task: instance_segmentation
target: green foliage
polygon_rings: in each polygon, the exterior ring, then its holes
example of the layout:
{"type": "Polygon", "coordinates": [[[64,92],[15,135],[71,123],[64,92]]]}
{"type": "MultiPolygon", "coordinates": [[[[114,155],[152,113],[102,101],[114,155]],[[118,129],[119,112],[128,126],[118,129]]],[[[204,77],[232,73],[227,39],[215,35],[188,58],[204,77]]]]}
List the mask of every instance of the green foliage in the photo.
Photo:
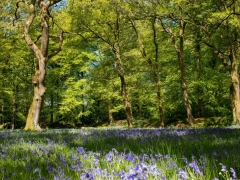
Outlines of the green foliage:
{"type": "MultiPolygon", "coordinates": [[[[187,22],[184,37],[184,51],[186,79],[189,94],[189,98],[194,117],[217,117],[231,116],[232,107],[230,96],[231,75],[225,64],[222,63],[221,56],[230,64],[229,53],[232,46],[236,52],[237,63],[239,60],[239,1],[197,1],[175,0],[160,2],[151,0],[146,3],[146,1],[101,0],[89,1],[76,1],[68,0],[66,6],[52,8],[50,13],[56,18],[52,20],[50,34],[64,30],[64,42],[61,53],[49,60],[47,64],[46,91],[44,108],[41,112],[41,121],[43,125],[60,122],[74,125],[79,123],[91,124],[97,121],[109,122],[109,113],[113,114],[114,119],[125,119],[121,90],[121,84],[117,70],[117,65],[113,51],[113,44],[118,41],[121,51],[122,65],[132,105],[134,119],[158,120],[157,98],[154,77],[154,69],[159,79],[164,114],[167,121],[178,118],[185,119],[186,115],[182,94],[180,73],[176,53],[173,46],[171,37],[165,33],[160,20],[173,29],[173,35],[178,36],[178,26],[179,18],[187,22]],[[153,23],[156,30],[156,37],[158,48],[157,54],[154,40],[153,23]],[[137,30],[137,35],[133,28],[133,21],[137,30]],[[146,57],[142,55],[143,45],[146,57]],[[217,55],[217,51],[221,52],[222,56],[217,55]]],[[[22,39],[21,22],[17,22],[13,25],[15,1],[0,1],[0,7],[3,7],[0,16],[0,122],[11,122],[14,116],[18,127],[22,127],[32,96],[31,78],[36,64],[36,60],[22,39]]],[[[36,29],[40,21],[36,17],[36,22],[31,29],[31,35],[37,39],[38,35],[36,29]]],[[[57,47],[56,40],[50,39],[51,46],[49,53],[53,52],[57,47]]],[[[21,3],[21,11],[24,19],[26,8],[21,3]]]]}

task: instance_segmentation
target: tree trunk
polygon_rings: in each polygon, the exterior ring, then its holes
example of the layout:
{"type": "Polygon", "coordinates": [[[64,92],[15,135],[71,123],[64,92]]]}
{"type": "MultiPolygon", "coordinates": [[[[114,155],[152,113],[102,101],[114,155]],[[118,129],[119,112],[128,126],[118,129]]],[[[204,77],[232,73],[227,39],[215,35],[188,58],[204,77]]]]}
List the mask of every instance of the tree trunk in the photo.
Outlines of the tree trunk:
{"type": "MultiPolygon", "coordinates": [[[[62,42],[63,40],[62,36],[56,37],[55,36],[52,38],[59,38],[59,46],[57,50],[55,51],[50,55],[48,55],[49,36],[49,17],[50,15],[48,9],[51,6],[61,1],[62,0],[57,0],[47,1],[41,0],[37,1],[38,5],[36,5],[36,1],[34,0],[29,5],[30,11],[30,15],[26,22],[25,21],[24,30],[24,34],[23,36],[27,44],[31,49],[34,53],[38,61],[38,65],[35,70],[35,74],[32,79],[32,81],[34,88],[34,95],[32,103],[28,112],[25,128],[23,129],[28,130],[41,130],[39,123],[39,119],[41,110],[43,104],[43,100],[45,91],[44,83],[46,72],[45,67],[46,69],[46,63],[49,57],[51,57],[55,55],[59,52],[61,51],[62,42]],[[39,48],[36,44],[38,40],[34,42],[31,38],[29,32],[30,27],[32,24],[36,15],[35,6],[39,6],[40,8],[40,14],[42,30],[41,35],[41,47],[39,48]]],[[[19,1],[18,3],[22,2],[23,1],[19,1]]]]}
{"type": "Polygon", "coordinates": [[[157,97],[157,101],[158,109],[159,118],[160,126],[163,127],[164,127],[164,115],[162,105],[161,96],[160,89],[160,85],[158,77],[158,74],[156,74],[154,78],[155,80],[155,85],[157,97]]]}
{"type": "Polygon", "coordinates": [[[161,91],[159,79],[159,56],[158,58],[159,51],[159,47],[157,39],[157,32],[155,26],[156,20],[156,16],[152,21],[153,38],[153,42],[155,47],[155,57],[154,66],[151,62],[151,60],[147,61],[149,62],[152,67],[152,71],[154,76],[155,86],[157,97],[157,102],[159,118],[160,126],[163,127],[164,127],[164,116],[162,104],[161,91]]]}
{"type": "Polygon", "coordinates": [[[51,111],[50,120],[50,124],[53,124],[54,120],[54,96],[52,92],[50,97],[51,99],[50,98],[51,102],[51,111]]]}
{"type": "Polygon", "coordinates": [[[118,74],[119,78],[120,76],[121,85],[121,89],[122,97],[124,102],[126,115],[127,119],[128,127],[131,128],[133,127],[132,120],[133,119],[132,114],[132,108],[131,103],[128,96],[127,84],[125,80],[124,72],[122,63],[121,58],[120,52],[120,48],[118,43],[114,43],[113,48],[116,58],[118,74]]]}
{"type": "Polygon", "coordinates": [[[144,118],[143,117],[142,110],[142,103],[139,102],[137,105],[137,110],[138,110],[137,114],[137,118],[140,119],[144,118]]]}
{"type": "Polygon", "coordinates": [[[193,118],[191,106],[189,102],[187,87],[185,71],[184,62],[184,40],[183,35],[184,37],[184,32],[186,24],[187,23],[182,20],[180,22],[179,41],[180,40],[179,44],[179,48],[176,43],[175,36],[170,31],[173,43],[173,44],[177,53],[178,60],[180,69],[181,77],[181,83],[183,95],[185,107],[186,107],[187,115],[188,118],[187,119],[188,122],[191,126],[194,122],[194,118],[193,118]]]}
{"type": "Polygon", "coordinates": [[[111,125],[114,121],[113,115],[111,111],[111,100],[108,100],[107,103],[108,110],[108,114],[109,124],[111,125]]]}
{"type": "Polygon", "coordinates": [[[37,47],[37,46],[32,40],[29,34],[29,29],[34,19],[35,15],[35,4],[32,4],[31,8],[32,12],[32,13],[29,19],[25,24],[24,29],[24,35],[26,43],[28,44],[35,54],[38,60],[38,66],[35,71],[35,75],[33,76],[32,81],[34,88],[34,95],[32,103],[28,112],[27,120],[26,121],[25,130],[41,130],[40,126],[39,125],[39,119],[42,106],[43,102],[43,99],[45,91],[44,83],[45,77],[45,71],[46,63],[48,56],[49,31],[49,25],[48,18],[49,18],[47,13],[48,9],[48,7],[47,3],[42,1],[40,4],[41,12],[42,33],[41,50],[37,47]]]}
{"type": "Polygon", "coordinates": [[[230,70],[232,84],[231,87],[231,99],[232,103],[233,119],[234,124],[240,124],[240,100],[239,81],[238,68],[238,64],[237,60],[235,56],[235,53],[233,49],[232,48],[230,53],[231,67],[231,72],[230,70]]]}
{"type": "Polygon", "coordinates": [[[3,126],[4,127],[5,120],[4,117],[4,100],[2,97],[1,110],[1,123],[3,126]]]}
{"type": "Polygon", "coordinates": [[[14,85],[15,87],[13,91],[14,91],[12,99],[12,121],[11,119],[12,123],[12,127],[10,128],[15,129],[15,125],[16,115],[17,105],[16,101],[18,93],[18,85],[14,85]]]}
{"type": "Polygon", "coordinates": [[[157,106],[159,118],[159,123],[161,127],[164,127],[165,120],[163,111],[161,93],[161,89],[159,81],[159,64],[158,66],[159,60],[159,55],[158,57],[159,51],[159,47],[157,37],[157,33],[155,25],[156,21],[156,17],[153,17],[155,18],[151,20],[151,26],[153,33],[153,41],[155,49],[154,53],[155,53],[154,61],[148,56],[146,52],[145,47],[141,39],[140,39],[138,31],[134,21],[133,20],[131,21],[132,25],[133,28],[137,36],[138,40],[138,45],[141,53],[143,57],[147,62],[149,65],[151,69],[151,73],[152,73],[155,85],[156,94],[157,106]]]}
{"type": "Polygon", "coordinates": [[[188,95],[186,79],[184,63],[184,39],[183,37],[186,24],[182,19],[180,22],[180,48],[178,54],[178,59],[180,68],[182,84],[182,88],[184,100],[184,102],[187,112],[188,122],[191,126],[194,122],[194,118],[193,118],[191,106],[189,102],[188,95]]]}
{"type": "MultiPolygon", "coordinates": [[[[197,29],[195,33],[198,35],[196,35],[195,46],[195,52],[197,71],[197,82],[202,81],[202,76],[201,78],[203,71],[202,73],[201,56],[201,51],[200,38],[201,38],[199,33],[197,29]]],[[[204,102],[202,97],[203,91],[202,87],[200,86],[202,85],[197,85],[197,90],[198,100],[197,105],[198,103],[198,117],[204,117],[204,102]]]]}

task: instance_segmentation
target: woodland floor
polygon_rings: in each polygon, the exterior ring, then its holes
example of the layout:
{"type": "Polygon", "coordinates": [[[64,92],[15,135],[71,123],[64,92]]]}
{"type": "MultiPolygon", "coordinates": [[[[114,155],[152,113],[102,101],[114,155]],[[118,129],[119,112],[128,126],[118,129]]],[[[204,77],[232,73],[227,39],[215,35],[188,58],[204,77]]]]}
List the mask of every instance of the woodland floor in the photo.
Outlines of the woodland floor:
{"type": "MultiPolygon", "coordinates": [[[[195,122],[193,126],[196,127],[204,127],[208,128],[213,127],[223,127],[230,126],[231,124],[231,119],[226,117],[211,117],[209,118],[195,118],[195,122]]],[[[134,120],[133,122],[133,126],[136,128],[158,128],[159,126],[159,122],[156,120],[134,120]]],[[[186,120],[184,119],[171,119],[173,120],[169,120],[165,123],[166,127],[170,127],[175,128],[173,127],[180,128],[188,128],[189,126],[186,120]]],[[[127,127],[127,121],[125,120],[117,120],[110,124],[108,123],[98,123],[90,125],[90,127],[127,127]]]]}

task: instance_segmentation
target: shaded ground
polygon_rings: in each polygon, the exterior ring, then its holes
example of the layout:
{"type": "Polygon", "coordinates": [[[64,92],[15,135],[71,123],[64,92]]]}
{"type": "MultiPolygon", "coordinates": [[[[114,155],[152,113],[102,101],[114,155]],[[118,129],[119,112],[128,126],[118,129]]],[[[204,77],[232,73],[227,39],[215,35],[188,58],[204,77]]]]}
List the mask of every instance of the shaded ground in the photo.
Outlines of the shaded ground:
{"type": "MultiPolygon", "coordinates": [[[[211,117],[209,118],[196,118],[195,121],[194,127],[221,127],[230,126],[231,124],[231,119],[226,117],[211,117]]],[[[156,120],[134,120],[133,123],[134,127],[139,128],[158,128],[159,126],[159,122],[156,120]]],[[[172,127],[185,128],[189,127],[189,126],[186,120],[182,119],[171,119],[166,122],[166,127],[172,127]]],[[[117,120],[110,124],[106,123],[101,123],[93,124],[90,126],[97,127],[107,127],[127,127],[127,121],[125,120],[117,120]]]]}
{"type": "MultiPolygon", "coordinates": [[[[51,124],[46,123],[42,123],[41,126],[43,128],[56,128],[60,129],[65,128],[77,128],[98,127],[127,127],[127,121],[125,120],[117,120],[110,124],[107,122],[101,122],[88,125],[84,124],[76,124],[64,122],[55,122],[51,124]]],[[[226,127],[231,125],[231,123],[232,119],[227,117],[211,117],[209,118],[197,118],[195,119],[195,123],[193,127],[200,127],[204,128],[219,127],[226,127]]],[[[133,122],[134,128],[156,128],[160,127],[159,123],[157,120],[139,119],[135,119],[133,122]]],[[[175,128],[173,127],[180,128],[185,128],[189,127],[188,123],[187,123],[186,119],[168,119],[165,123],[165,127],[170,127],[175,128]]],[[[7,128],[11,128],[10,126],[8,127],[8,124],[1,125],[0,123],[0,129],[7,128]]]]}

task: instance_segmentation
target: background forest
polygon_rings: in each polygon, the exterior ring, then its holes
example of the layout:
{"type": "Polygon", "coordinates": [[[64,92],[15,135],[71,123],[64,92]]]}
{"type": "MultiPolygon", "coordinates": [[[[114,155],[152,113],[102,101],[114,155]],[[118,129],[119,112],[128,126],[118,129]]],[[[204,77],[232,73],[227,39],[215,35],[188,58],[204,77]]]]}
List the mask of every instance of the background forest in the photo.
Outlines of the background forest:
{"type": "MultiPolygon", "coordinates": [[[[48,60],[46,66],[45,93],[43,107],[41,111],[40,122],[41,126],[58,127],[73,127],[101,123],[112,123],[117,120],[127,120],[129,128],[133,126],[135,122],[148,120],[156,122],[158,126],[165,126],[180,119],[191,125],[195,123],[200,118],[208,119],[213,117],[223,119],[225,124],[240,124],[239,69],[239,58],[240,0],[234,0],[116,0],[63,0],[49,8],[50,33],[63,33],[64,40],[60,53],[48,60]]],[[[11,128],[20,128],[24,127],[33,95],[33,89],[32,78],[35,73],[37,59],[24,40],[22,27],[28,16],[28,7],[22,2],[16,10],[16,0],[1,0],[0,6],[0,123],[11,128]],[[21,15],[16,18],[16,13],[21,15]]],[[[37,16],[28,33],[37,40],[42,29],[39,26],[40,21],[37,16]]],[[[53,51],[58,45],[56,39],[49,39],[49,52],[53,51]]]]}

